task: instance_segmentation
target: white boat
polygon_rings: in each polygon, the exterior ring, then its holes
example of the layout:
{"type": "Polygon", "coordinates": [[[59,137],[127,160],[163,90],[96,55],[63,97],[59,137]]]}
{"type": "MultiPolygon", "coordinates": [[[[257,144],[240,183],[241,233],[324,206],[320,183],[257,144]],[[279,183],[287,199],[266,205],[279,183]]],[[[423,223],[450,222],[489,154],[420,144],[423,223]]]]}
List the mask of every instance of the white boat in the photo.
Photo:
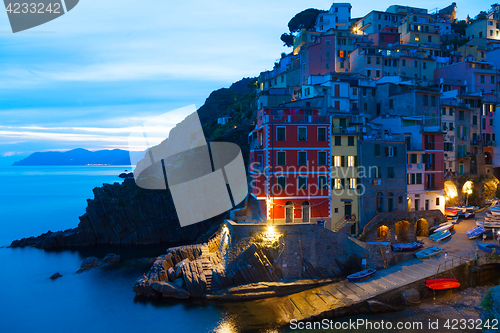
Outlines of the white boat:
{"type": "Polygon", "coordinates": [[[499,216],[500,218],[500,211],[493,211],[492,209],[491,214],[495,216],[499,216]]]}
{"type": "Polygon", "coordinates": [[[480,221],[476,221],[476,225],[478,226],[482,226],[486,228],[500,228],[500,222],[492,222],[486,221],[482,222],[480,221]]]}
{"type": "Polygon", "coordinates": [[[500,221],[500,216],[491,214],[489,214],[487,212],[486,217],[487,218],[492,220],[496,220],[500,221]]]}

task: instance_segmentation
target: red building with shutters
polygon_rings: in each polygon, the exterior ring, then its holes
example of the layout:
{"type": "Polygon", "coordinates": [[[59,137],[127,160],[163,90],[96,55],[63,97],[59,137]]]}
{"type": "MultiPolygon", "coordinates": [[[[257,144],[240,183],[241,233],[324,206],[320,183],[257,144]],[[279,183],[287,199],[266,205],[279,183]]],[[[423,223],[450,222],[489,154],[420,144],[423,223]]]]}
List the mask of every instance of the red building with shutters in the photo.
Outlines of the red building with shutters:
{"type": "Polygon", "coordinates": [[[251,195],[259,201],[261,211],[266,217],[269,223],[313,223],[330,218],[330,205],[331,199],[330,184],[330,160],[331,120],[329,116],[323,115],[316,109],[265,108],[258,111],[257,128],[248,136],[251,143],[250,160],[251,188],[251,195]]]}

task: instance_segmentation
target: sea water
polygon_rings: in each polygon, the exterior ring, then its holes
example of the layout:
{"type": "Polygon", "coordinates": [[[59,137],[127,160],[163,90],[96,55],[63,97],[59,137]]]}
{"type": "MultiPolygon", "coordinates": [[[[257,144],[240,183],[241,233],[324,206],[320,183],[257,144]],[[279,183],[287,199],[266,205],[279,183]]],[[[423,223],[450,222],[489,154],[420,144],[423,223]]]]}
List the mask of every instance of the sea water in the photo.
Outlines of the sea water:
{"type": "Polygon", "coordinates": [[[154,257],[165,252],[164,248],[154,248],[138,250],[131,248],[90,248],[75,250],[46,251],[34,248],[6,248],[12,240],[38,235],[49,230],[56,231],[76,227],[79,221],[78,217],[84,214],[88,199],[93,199],[92,189],[105,183],[122,182],[118,175],[131,167],[121,166],[46,166],[40,167],[24,166],[10,167],[0,167],[0,247],[0,282],[0,332],[215,332],[224,330],[227,326],[224,310],[213,304],[200,301],[184,301],[168,300],[142,301],[136,300],[132,288],[137,278],[147,271],[151,264],[127,264],[131,259],[141,257],[154,257]],[[122,263],[110,267],[96,268],[80,273],[76,273],[85,257],[92,256],[103,257],[108,251],[122,255],[122,263]],[[49,277],[56,272],[63,274],[61,278],[52,281],[49,277]]]}

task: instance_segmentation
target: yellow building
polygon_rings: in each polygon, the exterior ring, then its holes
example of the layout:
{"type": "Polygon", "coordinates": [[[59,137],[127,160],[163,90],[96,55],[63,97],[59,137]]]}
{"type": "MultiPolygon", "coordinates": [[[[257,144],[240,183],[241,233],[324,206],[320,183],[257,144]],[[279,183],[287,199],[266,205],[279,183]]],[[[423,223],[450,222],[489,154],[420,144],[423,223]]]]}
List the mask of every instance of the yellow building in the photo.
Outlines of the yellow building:
{"type": "Polygon", "coordinates": [[[359,197],[358,158],[358,127],[349,125],[349,118],[338,118],[334,117],[332,121],[331,158],[331,182],[332,186],[331,195],[331,214],[332,218],[331,223],[331,230],[338,231],[348,223],[351,227],[351,234],[358,234],[359,212],[359,197]]]}

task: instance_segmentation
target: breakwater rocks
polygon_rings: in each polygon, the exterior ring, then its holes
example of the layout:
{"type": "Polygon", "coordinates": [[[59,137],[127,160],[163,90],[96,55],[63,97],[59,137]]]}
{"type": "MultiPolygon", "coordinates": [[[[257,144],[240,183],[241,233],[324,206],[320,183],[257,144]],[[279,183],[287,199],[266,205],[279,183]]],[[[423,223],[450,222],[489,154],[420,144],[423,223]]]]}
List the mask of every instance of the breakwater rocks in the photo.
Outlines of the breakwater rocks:
{"type": "Polygon", "coordinates": [[[182,299],[190,297],[204,297],[212,288],[211,272],[212,266],[220,264],[220,258],[216,252],[210,252],[210,246],[218,240],[214,240],[208,243],[178,247],[168,249],[167,254],[157,257],[148,273],[143,275],[136,283],[133,289],[137,296],[156,297],[170,297],[182,299]]]}
{"type": "Polygon", "coordinates": [[[147,190],[137,187],[133,179],[125,179],[123,183],[107,184],[93,189],[94,199],[88,199],[86,213],[80,217],[80,223],[76,228],[55,232],[50,231],[37,237],[24,238],[12,242],[11,247],[17,247],[32,246],[45,249],[54,248],[89,246],[102,244],[117,245],[149,245],[173,243],[192,243],[215,223],[221,220],[222,216],[217,217],[182,228],[179,223],[172,198],[169,190],[147,190]]]}
{"type": "Polygon", "coordinates": [[[82,262],[81,267],[77,272],[78,273],[88,270],[94,267],[105,266],[106,266],[118,263],[120,260],[120,256],[113,253],[108,253],[102,260],[96,257],[88,257],[82,262]]]}

